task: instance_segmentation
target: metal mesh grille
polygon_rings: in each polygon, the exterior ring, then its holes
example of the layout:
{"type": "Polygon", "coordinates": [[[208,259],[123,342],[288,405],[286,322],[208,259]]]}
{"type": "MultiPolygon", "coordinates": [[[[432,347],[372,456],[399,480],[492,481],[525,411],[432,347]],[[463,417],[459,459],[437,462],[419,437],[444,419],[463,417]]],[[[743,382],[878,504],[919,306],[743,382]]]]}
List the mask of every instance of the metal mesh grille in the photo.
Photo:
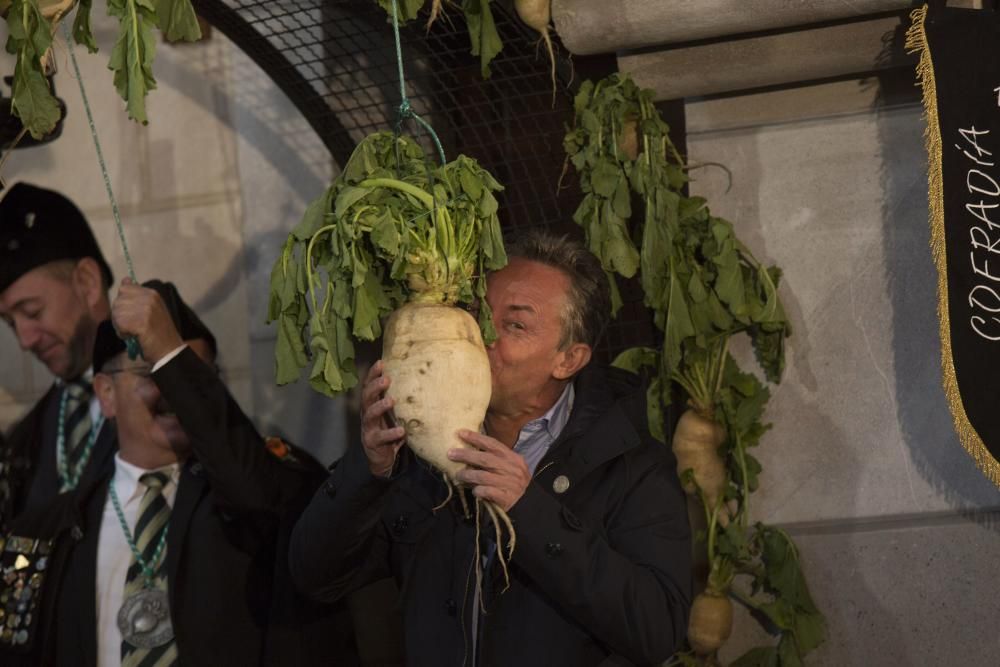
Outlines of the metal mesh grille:
{"type": "MultiPolygon", "coordinates": [[[[471,56],[466,22],[457,7],[446,5],[447,14],[426,31],[422,17],[401,29],[408,96],[415,111],[433,125],[450,160],[462,152],[476,159],[507,188],[500,196],[500,220],[509,239],[528,227],[541,227],[578,236],[582,231],[570,219],[580,197],[575,173],[568,173],[561,190],[556,191],[564,159],[562,144],[566,123],[572,119],[572,94],[563,82],[571,77],[571,62],[561,58],[558,63],[560,78],[554,104],[547,55],[536,46],[538,35],[525,27],[499,2],[490,3],[504,48],[491,64],[491,78],[482,79],[478,57],[471,56]]],[[[202,0],[196,3],[197,10],[253,58],[293,101],[329,149],[336,165],[342,167],[359,141],[373,131],[392,128],[400,98],[392,30],[385,13],[371,0],[202,0]]],[[[607,357],[633,345],[651,343],[653,332],[636,284],[622,285],[626,305],[616,322],[612,322],[600,356],[607,357]]],[[[412,121],[405,130],[419,139],[430,152],[431,142],[412,121]]]]}

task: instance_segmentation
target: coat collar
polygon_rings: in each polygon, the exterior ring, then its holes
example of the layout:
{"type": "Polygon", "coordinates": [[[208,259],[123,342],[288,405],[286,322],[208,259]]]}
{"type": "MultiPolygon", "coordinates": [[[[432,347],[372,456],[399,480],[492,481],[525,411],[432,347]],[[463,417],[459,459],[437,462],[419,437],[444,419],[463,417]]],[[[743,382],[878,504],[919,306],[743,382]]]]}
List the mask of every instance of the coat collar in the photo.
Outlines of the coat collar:
{"type": "Polygon", "coordinates": [[[572,413],[564,429],[540,463],[535,474],[535,481],[549,492],[561,493],[555,479],[562,477],[570,484],[587,476],[590,472],[642,443],[641,435],[618,402],[623,396],[641,390],[636,376],[617,369],[602,367],[587,367],[575,381],[576,397],[572,413]]]}

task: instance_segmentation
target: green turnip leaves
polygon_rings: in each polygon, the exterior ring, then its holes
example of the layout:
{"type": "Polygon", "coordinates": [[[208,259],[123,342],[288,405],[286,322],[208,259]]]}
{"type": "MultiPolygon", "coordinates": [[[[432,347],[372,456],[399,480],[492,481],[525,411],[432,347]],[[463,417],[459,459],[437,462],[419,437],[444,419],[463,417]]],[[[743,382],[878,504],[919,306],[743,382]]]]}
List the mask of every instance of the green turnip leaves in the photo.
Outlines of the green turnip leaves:
{"type": "MultiPolygon", "coordinates": [[[[792,542],[780,531],[759,524],[752,533],[747,524],[749,497],[759,487],[762,465],[751,453],[771,425],[762,421],[770,392],[755,375],[741,371],[728,349],[730,337],[746,332],[767,381],[779,383],[784,367],[784,341],[790,330],[778,290],[781,270],[761,264],[737,237],[732,223],[712,214],[703,198],[686,195],[686,168],[648,91],[640,91],[628,77],[615,74],[599,82],[582,84],[574,103],[574,125],[563,140],[568,160],[579,174],[583,196],[573,219],[583,227],[590,249],[600,258],[614,289],[616,275],[629,279],[638,273],[647,306],[662,340],[659,348],[633,348],[622,353],[613,364],[648,377],[647,410],[651,435],[666,443],[663,407],[670,402],[672,385],[680,385],[691,408],[723,425],[726,435],[719,452],[725,460],[728,478],[722,507],[706,508],[706,545],[712,568],[708,586],[723,594],[728,592],[765,615],[782,635],[776,646],[755,649],[736,662],[741,665],[795,665],[823,639],[823,619],[810,598],[792,542]],[[734,576],[751,577],[750,594],[732,587],[734,576]],[[636,202],[641,205],[641,217],[632,215],[636,202]]],[[[622,304],[614,291],[613,312],[622,304]]],[[[678,663],[687,664],[684,656],[675,656],[678,663]]]]}
{"type": "Polygon", "coordinates": [[[14,0],[7,14],[9,34],[5,49],[17,58],[14,70],[12,107],[14,114],[18,116],[34,138],[39,139],[52,132],[60,118],[59,106],[51,92],[40,61],[51,46],[52,40],[49,24],[42,14],[36,0],[14,0]]]}
{"type": "Polygon", "coordinates": [[[302,219],[292,230],[271,272],[268,321],[277,321],[276,374],[279,385],[296,380],[311,360],[310,385],[330,397],[352,388],[358,381],[354,365],[353,340],[373,340],[382,334],[381,319],[400,306],[411,301],[447,304],[479,303],[479,324],[488,343],[495,337],[491,314],[484,298],[486,271],[503,267],[507,260],[497,215],[498,205],[494,194],[503,187],[475,161],[463,155],[443,166],[431,165],[418,143],[409,138],[382,131],[363,139],[334,183],[308,207],[302,219]]]}
{"type": "MultiPolygon", "coordinates": [[[[470,41],[470,51],[473,56],[478,56],[480,60],[481,75],[484,79],[490,76],[490,63],[502,49],[503,45],[497,29],[490,4],[491,0],[462,0],[462,10],[466,20],[470,41]]],[[[400,25],[416,18],[419,12],[425,6],[425,0],[397,0],[398,17],[400,25]]],[[[393,12],[393,0],[375,0],[378,5],[383,8],[391,19],[393,12]]]]}
{"type": "MultiPolygon", "coordinates": [[[[113,72],[114,85],[125,102],[129,117],[143,123],[147,122],[145,98],[156,85],[152,70],[155,47],[154,27],[159,27],[168,41],[201,39],[200,28],[190,0],[107,0],[108,14],[119,19],[119,35],[109,57],[109,67],[113,72]]],[[[13,111],[34,138],[39,139],[52,132],[59,120],[60,109],[46,78],[46,60],[58,22],[66,19],[69,12],[50,16],[44,13],[36,0],[12,0],[7,15],[9,34],[6,49],[17,57],[12,89],[13,111]]],[[[91,28],[92,0],[78,0],[72,26],[73,39],[93,53],[98,50],[91,28]]]]}

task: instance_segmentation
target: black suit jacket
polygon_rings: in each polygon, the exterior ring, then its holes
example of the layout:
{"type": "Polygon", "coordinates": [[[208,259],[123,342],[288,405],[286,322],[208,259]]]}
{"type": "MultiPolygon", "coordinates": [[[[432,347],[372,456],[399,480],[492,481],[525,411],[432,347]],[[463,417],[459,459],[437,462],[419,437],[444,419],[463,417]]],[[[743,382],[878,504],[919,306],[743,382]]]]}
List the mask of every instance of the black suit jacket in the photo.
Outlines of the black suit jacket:
{"type": "MultiPolygon", "coordinates": [[[[58,428],[58,408],[62,387],[54,383],[26,416],[14,426],[6,442],[0,441],[0,529],[23,512],[43,508],[59,494],[59,482],[56,463],[56,443],[58,428]]],[[[113,427],[106,423],[99,434],[87,466],[79,482],[82,487],[95,481],[101,469],[112,459],[116,449],[113,427]]]]}
{"type": "MultiPolygon", "coordinates": [[[[154,379],[191,438],[194,455],[183,465],[168,529],[166,560],[171,611],[181,666],[355,664],[352,629],[345,606],[310,606],[287,587],[274,585],[287,580],[285,558],[279,547],[293,518],[288,514],[301,506],[325,476],[323,468],[303,452],[291,447],[283,458],[271,453],[217,377],[189,348],[156,372],[154,379]],[[313,638],[317,633],[325,638],[321,646],[313,638]]],[[[97,663],[96,572],[100,530],[121,530],[119,525],[100,525],[114,464],[113,457],[108,459],[94,482],[79,487],[76,493],[59,496],[47,514],[62,519],[63,542],[72,543],[65,556],[54,558],[45,595],[50,600],[51,620],[47,617],[40,664],[85,666],[97,663]]],[[[29,529],[19,518],[17,529],[29,529]]]]}
{"type": "MultiPolygon", "coordinates": [[[[204,464],[190,459],[182,470],[168,530],[166,560],[171,611],[181,665],[261,665],[271,610],[272,578],[277,517],[228,513],[208,480],[204,464]]],[[[70,557],[61,580],[56,626],[57,665],[95,665],[96,661],[97,627],[95,588],[99,531],[121,529],[118,525],[100,525],[113,467],[83,505],[83,536],[70,557]]]]}

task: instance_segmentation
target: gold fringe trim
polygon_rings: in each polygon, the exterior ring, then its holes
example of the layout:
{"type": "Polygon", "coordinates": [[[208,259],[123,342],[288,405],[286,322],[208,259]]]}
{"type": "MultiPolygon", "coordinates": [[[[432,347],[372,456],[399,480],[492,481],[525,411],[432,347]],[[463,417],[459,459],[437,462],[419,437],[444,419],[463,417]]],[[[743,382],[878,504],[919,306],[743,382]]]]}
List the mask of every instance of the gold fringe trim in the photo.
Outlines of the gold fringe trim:
{"type": "Polygon", "coordinates": [[[938,275],[938,298],[937,309],[940,329],[942,374],[945,394],[961,444],[988,479],[1000,487],[1000,463],[989,451],[967,417],[956,377],[950,334],[950,328],[944,219],[942,160],[942,140],[937,105],[936,84],[931,52],[926,38],[925,25],[928,7],[925,5],[911,12],[911,24],[906,35],[905,48],[908,53],[920,53],[916,70],[918,85],[922,87],[926,124],[924,136],[928,160],[928,192],[931,232],[931,251],[938,275]]]}

